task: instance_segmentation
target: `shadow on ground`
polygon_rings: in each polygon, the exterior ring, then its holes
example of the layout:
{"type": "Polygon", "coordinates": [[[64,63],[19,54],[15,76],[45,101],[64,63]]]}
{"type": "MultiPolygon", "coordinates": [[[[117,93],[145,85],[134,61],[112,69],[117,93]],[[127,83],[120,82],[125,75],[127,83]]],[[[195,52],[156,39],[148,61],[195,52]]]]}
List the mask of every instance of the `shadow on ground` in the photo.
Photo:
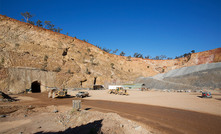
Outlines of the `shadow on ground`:
{"type": "Polygon", "coordinates": [[[83,110],[90,110],[92,108],[86,108],[83,110]]]}
{"type": "Polygon", "coordinates": [[[215,99],[221,101],[221,98],[217,98],[215,99]]]}
{"type": "Polygon", "coordinates": [[[74,96],[68,95],[61,97],[55,97],[61,99],[70,98],[74,98],[74,96]]]}
{"type": "Polygon", "coordinates": [[[208,97],[198,96],[196,97],[202,98],[211,99],[213,97],[208,97]]]}
{"type": "Polygon", "coordinates": [[[102,122],[104,120],[97,120],[91,123],[87,123],[89,124],[79,126],[74,128],[69,128],[64,131],[54,132],[43,132],[43,131],[35,133],[36,134],[104,134],[101,132],[102,122]]]}

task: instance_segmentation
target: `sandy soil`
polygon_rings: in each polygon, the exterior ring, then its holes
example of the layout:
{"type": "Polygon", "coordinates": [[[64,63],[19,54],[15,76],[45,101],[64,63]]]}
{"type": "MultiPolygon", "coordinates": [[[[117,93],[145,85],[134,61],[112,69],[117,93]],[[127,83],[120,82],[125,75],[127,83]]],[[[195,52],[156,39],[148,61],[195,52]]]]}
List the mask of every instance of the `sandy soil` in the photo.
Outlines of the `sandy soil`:
{"type": "MultiPolygon", "coordinates": [[[[189,110],[206,113],[217,115],[221,116],[221,93],[218,91],[211,91],[213,96],[213,98],[200,98],[201,94],[202,93],[183,93],[171,92],[151,91],[128,91],[129,95],[130,96],[125,96],[119,95],[107,94],[108,90],[103,90],[91,91],[92,90],[88,91],[91,96],[84,99],[91,100],[104,100],[111,101],[124,102],[140,104],[145,104],[159,106],[174,108],[189,110]]],[[[78,92],[74,91],[69,94],[74,95],[78,92]]]]}
{"type": "MultiPolygon", "coordinates": [[[[221,130],[219,126],[221,122],[220,110],[221,96],[219,92],[214,92],[212,99],[206,99],[198,97],[201,93],[173,93],[153,91],[129,91],[130,96],[125,96],[109,94],[108,95],[107,90],[102,90],[98,91],[89,91],[90,97],[81,99],[82,103],[82,109],[90,110],[80,116],[75,116],[74,121],[79,120],[79,122],[73,122],[67,126],[71,128],[64,127],[58,119],[63,113],[63,115],[72,108],[72,100],[77,98],[71,96],[68,98],[62,98],[52,99],[47,97],[47,93],[33,93],[29,94],[11,95],[19,101],[13,102],[0,102],[0,115],[4,114],[7,116],[0,119],[0,133],[8,133],[17,132],[34,133],[65,132],[69,133],[78,131],[83,131],[87,126],[89,131],[90,127],[96,125],[100,126],[97,130],[107,133],[167,133],[173,134],[182,133],[191,133],[189,134],[200,133],[204,134],[211,133],[221,133],[221,130]],[[120,116],[127,118],[119,121],[120,116]],[[59,111],[58,113],[54,113],[55,109],[59,111]],[[118,113],[116,114],[105,114],[103,113],[118,113]],[[128,119],[135,121],[131,123],[128,119]],[[96,112],[101,110],[102,113],[96,112]],[[118,128],[116,132],[114,128],[118,128]]],[[[77,92],[71,92],[72,96],[77,92]]]]}
{"type": "MultiPolygon", "coordinates": [[[[142,124],[131,121],[122,117],[115,113],[103,113],[95,111],[89,111],[85,110],[77,111],[72,111],[72,107],[64,105],[62,106],[55,106],[53,105],[44,107],[40,107],[36,105],[31,107],[30,105],[27,107],[21,107],[16,111],[12,113],[8,113],[6,117],[0,119],[0,133],[8,134],[17,133],[24,133],[46,134],[57,133],[78,134],[99,133],[110,134],[114,133],[127,134],[131,133],[132,134],[136,133],[147,134],[152,134],[140,125],[142,124]]],[[[8,108],[13,107],[11,104],[8,108]]],[[[21,99],[23,97],[18,97],[21,99]]]]}
{"type": "MultiPolygon", "coordinates": [[[[92,110],[87,106],[83,104],[80,112],[72,110],[72,100],[77,99],[72,97],[52,99],[47,97],[47,93],[33,93],[29,94],[10,95],[18,101],[12,102],[0,102],[0,115],[6,115],[6,117],[0,117],[0,133],[10,134],[13,133],[34,133],[38,134],[57,133],[76,133],[76,134],[80,133],[84,134],[93,133],[102,133],[106,134],[119,133],[123,134],[134,133],[151,134],[151,132],[146,129],[145,125],[138,122],[133,121],[123,118],[116,113],[106,112],[101,113],[94,109],[92,110]]],[[[84,102],[84,100],[81,101],[84,102]]]]}

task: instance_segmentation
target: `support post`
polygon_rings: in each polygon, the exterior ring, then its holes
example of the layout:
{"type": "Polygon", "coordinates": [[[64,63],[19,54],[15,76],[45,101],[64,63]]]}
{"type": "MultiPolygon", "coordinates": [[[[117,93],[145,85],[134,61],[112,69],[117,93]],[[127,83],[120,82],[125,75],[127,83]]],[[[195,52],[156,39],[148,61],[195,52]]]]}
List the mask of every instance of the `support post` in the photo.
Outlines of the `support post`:
{"type": "Polygon", "coordinates": [[[81,108],[81,100],[72,100],[73,106],[73,110],[75,111],[79,111],[81,108]]]}

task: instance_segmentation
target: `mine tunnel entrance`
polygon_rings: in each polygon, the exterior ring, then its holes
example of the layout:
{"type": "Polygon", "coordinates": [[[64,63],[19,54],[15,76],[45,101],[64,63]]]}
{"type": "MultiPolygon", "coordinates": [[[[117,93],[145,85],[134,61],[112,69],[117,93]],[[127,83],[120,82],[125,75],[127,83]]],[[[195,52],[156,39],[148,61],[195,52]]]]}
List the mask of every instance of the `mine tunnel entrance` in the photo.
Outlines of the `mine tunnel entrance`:
{"type": "Polygon", "coordinates": [[[34,81],[33,83],[32,81],[31,88],[32,93],[40,93],[41,91],[40,87],[40,83],[38,81],[34,81]]]}

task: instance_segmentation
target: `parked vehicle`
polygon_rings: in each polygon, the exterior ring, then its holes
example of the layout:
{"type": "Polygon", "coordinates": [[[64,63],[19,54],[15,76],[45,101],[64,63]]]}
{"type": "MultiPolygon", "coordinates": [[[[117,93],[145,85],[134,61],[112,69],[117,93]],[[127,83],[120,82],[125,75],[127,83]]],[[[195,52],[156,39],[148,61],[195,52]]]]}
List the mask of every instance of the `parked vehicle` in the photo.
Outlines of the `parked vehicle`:
{"type": "Polygon", "coordinates": [[[93,88],[93,90],[104,90],[105,89],[103,85],[94,85],[93,88]]]}
{"type": "Polygon", "coordinates": [[[202,92],[202,98],[212,98],[212,96],[210,92],[202,92]]]}
{"type": "Polygon", "coordinates": [[[90,93],[81,91],[77,93],[76,96],[77,97],[81,98],[85,97],[89,97],[89,94],[90,93]]]}

